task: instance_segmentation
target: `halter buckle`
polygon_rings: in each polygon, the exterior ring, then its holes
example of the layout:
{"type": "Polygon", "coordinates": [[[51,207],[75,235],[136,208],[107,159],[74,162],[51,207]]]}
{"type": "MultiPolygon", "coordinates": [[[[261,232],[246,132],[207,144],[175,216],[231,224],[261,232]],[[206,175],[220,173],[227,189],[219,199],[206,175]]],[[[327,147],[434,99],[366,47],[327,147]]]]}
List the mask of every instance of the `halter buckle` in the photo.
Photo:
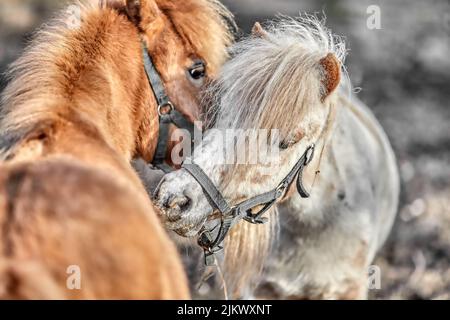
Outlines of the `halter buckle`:
{"type": "Polygon", "coordinates": [[[161,117],[167,115],[169,115],[174,109],[174,105],[169,101],[164,103],[163,103],[159,105],[157,111],[159,116],[161,117]]]}
{"type": "Polygon", "coordinates": [[[306,151],[306,153],[305,166],[306,166],[310,164],[314,158],[315,150],[315,144],[310,145],[306,151]]]}
{"type": "Polygon", "coordinates": [[[245,216],[243,219],[243,220],[252,224],[262,225],[267,223],[269,221],[268,218],[264,217],[249,216],[245,216]]]}

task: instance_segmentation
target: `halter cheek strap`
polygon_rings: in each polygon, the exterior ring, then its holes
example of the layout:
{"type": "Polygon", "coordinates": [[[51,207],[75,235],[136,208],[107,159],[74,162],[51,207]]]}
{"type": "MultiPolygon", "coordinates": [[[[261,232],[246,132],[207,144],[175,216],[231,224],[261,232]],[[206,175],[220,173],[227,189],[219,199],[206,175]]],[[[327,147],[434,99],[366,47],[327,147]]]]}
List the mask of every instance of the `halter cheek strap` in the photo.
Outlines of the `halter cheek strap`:
{"type": "Polygon", "coordinates": [[[148,48],[142,40],[142,52],[145,72],[151,88],[153,92],[158,105],[157,110],[159,118],[159,135],[155,155],[152,164],[166,173],[167,173],[173,170],[165,161],[167,153],[169,139],[170,127],[172,124],[179,128],[187,130],[192,138],[194,136],[195,126],[182,114],[176,109],[167,94],[165,88],[164,84],[148,52],[148,48]]]}
{"type": "Polygon", "coordinates": [[[221,214],[221,221],[218,233],[214,238],[211,231],[203,231],[198,240],[198,244],[204,249],[205,257],[205,265],[214,265],[214,254],[222,249],[222,243],[232,227],[242,219],[253,224],[264,224],[269,220],[262,216],[281,199],[297,177],[297,189],[299,194],[302,198],[306,198],[310,197],[302,182],[304,169],[314,158],[315,145],[313,144],[307,148],[305,152],[288,174],[275,189],[248,199],[233,207],[230,206],[221,193],[201,168],[197,164],[187,161],[183,164],[183,168],[200,184],[211,206],[221,214]],[[256,214],[252,212],[253,208],[263,206],[256,214]]]}

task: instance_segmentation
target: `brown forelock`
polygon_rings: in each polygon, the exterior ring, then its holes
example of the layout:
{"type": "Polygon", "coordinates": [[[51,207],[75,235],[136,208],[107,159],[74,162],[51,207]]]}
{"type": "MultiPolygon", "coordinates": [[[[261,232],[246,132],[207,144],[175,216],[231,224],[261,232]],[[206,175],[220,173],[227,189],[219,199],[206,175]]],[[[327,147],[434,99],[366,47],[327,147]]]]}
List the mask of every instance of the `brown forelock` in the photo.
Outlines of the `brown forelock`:
{"type": "Polygon", "coordinates": [[[233,36],[227,26],[224,18],[228,18],[232,19],[232,14],[219,3],[213,0],[155,0],[162,12],[170,19],[178,33],[185,43],[193,49],[194,53],[207,62],[208,73],[213,76],[216,75],[220,68],[227,58],[227,48],[232,42],[233,36]]]}

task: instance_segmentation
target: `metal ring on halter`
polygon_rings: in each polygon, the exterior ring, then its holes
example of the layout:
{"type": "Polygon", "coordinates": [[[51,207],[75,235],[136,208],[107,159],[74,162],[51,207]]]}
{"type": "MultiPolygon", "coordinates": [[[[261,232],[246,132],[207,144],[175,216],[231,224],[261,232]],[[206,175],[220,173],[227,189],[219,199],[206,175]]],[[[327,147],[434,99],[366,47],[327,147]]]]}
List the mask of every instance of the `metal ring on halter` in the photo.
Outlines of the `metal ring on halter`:
{"type": "MultiPolygon", "coordinates": [[[[217,237],[215,240],[212,233],[219,226],[215,226],[212,230],[207,230],[205,229],[199,233],[199,236],[197,242],[199,246],[207,252],[214,254],[223,250],[223,247],[218,243],[214,243],[217,242],[217,237]]],[[[222,227],[221,224],[220,227],[222,227]]]]}
{"type": "Polygon", "coordinates": [[[159,105],[157,111],[159,116],[162,117],[162,116],[170,114],[174,109],[174,105],[169,101],[159,105]],[[165,107],[169,107],[169,110],[167,112],[163,112],[163,110],[165,107]]]}
{"type": "Polygon", "coordinates": [[[212,252],[211,243],[213,242],[211,234],[211,231],[209,230],[203,229],[199,234],[198,240],[197,242],[200,247],[209,252],[212,252]],[[206,237],[206,241],[205,239],[204,237],[206,237]]]}

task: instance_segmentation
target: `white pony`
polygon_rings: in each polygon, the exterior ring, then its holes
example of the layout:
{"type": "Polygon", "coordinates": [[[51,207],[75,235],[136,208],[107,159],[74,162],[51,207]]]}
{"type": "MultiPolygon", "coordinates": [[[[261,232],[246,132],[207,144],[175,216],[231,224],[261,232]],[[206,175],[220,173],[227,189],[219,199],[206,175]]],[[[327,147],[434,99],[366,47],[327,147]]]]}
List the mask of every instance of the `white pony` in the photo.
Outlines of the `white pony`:
{"type": "MultiPolygon", "coordinates": [[[[202,148],[195,151],[192,161],[201,168],[231,206],[276,188],[310,146],[315,145],[316,155],[299,178],[310,194],[309,198],[302,197],[293,184],[278,198],[267,225],[255,225],[242,221],[233,227],[225,242],[225,255],[223,261],[227,284],[235,298],[345,299],[362,299],[368,296],[368,269],[376,254],[387,238],[396,215],[399,196],[399,178],[394,154],[386,135],[368,108],[341,90],[341,74],[346,51],[344,42],[335,36],[315,17],[307,16],[298,19],[284,18],[268,26],[266,31],[257,23],[252,36],[235,45],[232,58],[224,67],[220,78],[214,88],[217,106],[210,115],[216,129],[277,129],[283,143],[270,146],[280,148],[275,154],[277,158],[260,165],[248,162],[228,166],[216,158],[236,147],[236,141],[224,142],[217,130],[206,131],[202,148]]],[[[167,227],[185,236],[194,236],[215,218],[215,209],[199,184],[187,170],[182,169],[165,176],[155,195],[157,204],[164,210],[167,227]]]]}

